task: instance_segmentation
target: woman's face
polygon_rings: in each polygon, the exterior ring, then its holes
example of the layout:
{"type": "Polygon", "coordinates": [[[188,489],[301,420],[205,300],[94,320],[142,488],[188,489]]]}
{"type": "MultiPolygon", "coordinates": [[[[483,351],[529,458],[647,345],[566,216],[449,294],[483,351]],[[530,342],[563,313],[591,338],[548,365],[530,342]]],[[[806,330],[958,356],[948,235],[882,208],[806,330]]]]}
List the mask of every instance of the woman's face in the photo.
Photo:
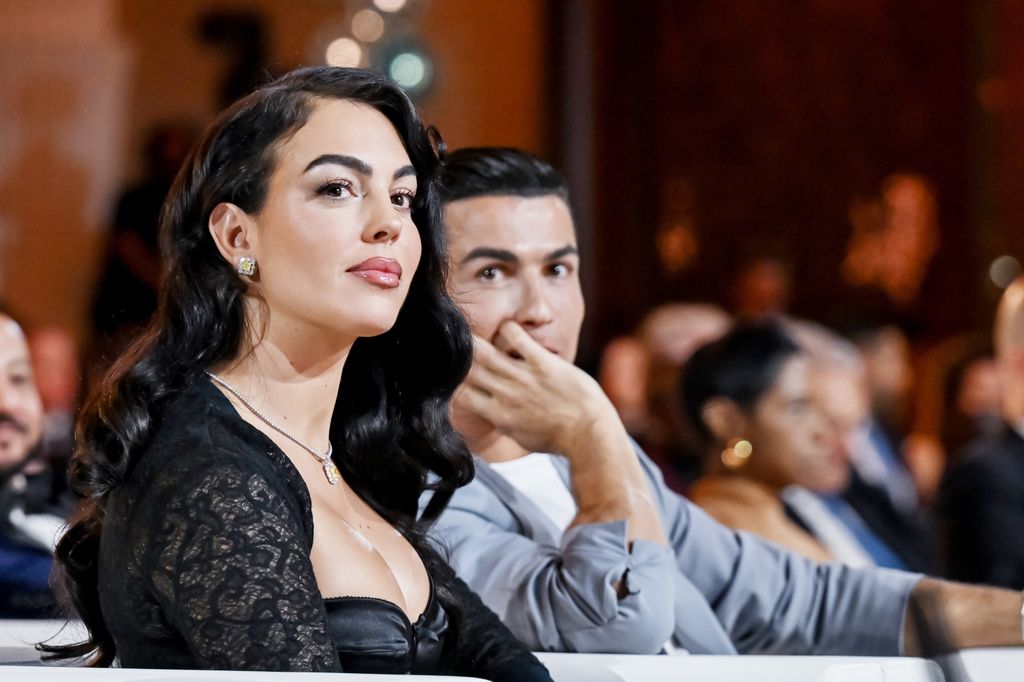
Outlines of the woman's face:
{"type": "Polygon", "coordinates": [[[819,492],[836,492],[845,487],[849,474],[849,466],[835,433],[811,396],[809,383],[810,373],[809,361],[801,356],[791,356],[782,366],[774,384],[761,398],[748,416],[747,437],[754,449],[744,473],[777,487],[797,484],[819,492]]]}
{"type": "Polygon", "coordinates": [[[410,213],[417,186],[417,176],[397,132],[385,116],[371,106],[346,100],[317,99],[307,123],[278,146],[263,208],[250,218],[254,224],[248,237],[258,268],[258,291],[270,309],[271,333],[298,335],[314,327],[353,339],[380,334],[392,328],[409,288],[421,254],[421,240],[410,213]]]}

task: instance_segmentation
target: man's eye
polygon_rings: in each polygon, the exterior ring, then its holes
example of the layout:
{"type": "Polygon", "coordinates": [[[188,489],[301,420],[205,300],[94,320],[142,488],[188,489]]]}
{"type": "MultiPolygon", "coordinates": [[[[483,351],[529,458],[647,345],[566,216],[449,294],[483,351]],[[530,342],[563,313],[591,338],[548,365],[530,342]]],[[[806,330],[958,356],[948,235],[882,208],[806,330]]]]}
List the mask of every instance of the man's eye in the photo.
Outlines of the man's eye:
{"type": "Polygon", "coordinates": [[[317,194],[331,198],[339,199],[354,195],[352,187],[350,183],[343,181],[331,181],[321,185],[317,190],[317,194]]]}
{"type": "Polygon", "coordinates": [[[477,277],[486,281],[492,281],[500,277],[501,273],[500,268],[493,266],[489,266],[480,270],[477,277]]]}
{"type": "Polygon", "coordinates": [[[549,266],[549,274],[555,277],[560,278],[568,276],[571,272],[570,267],[564,263],[554,263],[549,266]]]}

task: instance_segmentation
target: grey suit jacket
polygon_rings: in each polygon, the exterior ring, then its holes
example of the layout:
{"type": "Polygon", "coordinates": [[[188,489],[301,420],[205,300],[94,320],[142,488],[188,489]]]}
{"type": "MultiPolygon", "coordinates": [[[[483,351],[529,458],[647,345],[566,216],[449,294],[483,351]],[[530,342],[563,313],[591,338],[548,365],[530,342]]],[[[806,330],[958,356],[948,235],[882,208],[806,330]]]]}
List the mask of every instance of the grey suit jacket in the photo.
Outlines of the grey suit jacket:
{"type": "MultiPolygon", "coordinates": [[[[480,459],[475,480],[457,492],[435,528],[435,536],[457,571],[523,642],[535,650],[648,654],[658,652],[669,638],[692,653],[722,654],[737,653],[900,655],[903,621],[909,596],[920,575],[878,569],[858,570],[838,564],[816,564],[751,535],[726,528],[665,486],[657,466],[637,451],[660,508],[669,546],[638,540],[627,546],[626,521],[573,526],[562,537],[544,512],[480,459]],[[626,594],[620,598],[613,586],[623,578],[626,594]]],[[[556,457],[564,482],[569,485],[568,462],[556,457]]]]}

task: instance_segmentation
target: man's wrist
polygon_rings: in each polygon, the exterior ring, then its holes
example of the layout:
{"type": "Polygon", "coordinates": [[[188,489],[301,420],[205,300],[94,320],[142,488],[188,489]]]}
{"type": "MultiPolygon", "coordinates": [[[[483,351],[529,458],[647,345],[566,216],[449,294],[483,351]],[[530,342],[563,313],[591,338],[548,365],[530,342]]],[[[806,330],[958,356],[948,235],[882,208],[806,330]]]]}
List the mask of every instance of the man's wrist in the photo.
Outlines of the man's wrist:
{"type": "Polygon", "coordinates": [[[556,451],[572,460],[578,455],[582,455],[590,460],[590,456],[595,447],[599,447],[608,441],[610,432],[608,425],[608,417],[599,410],[583,408],[575,418],[567,420],[553,439],[556,451]]]}
{"type": "Polygon", "coordinates": [[[1024,642],[1024,592],[1023,591],[1020,596],[1021,596],[1020,620],[1021,630],[1021,641],[1024,642]]]}

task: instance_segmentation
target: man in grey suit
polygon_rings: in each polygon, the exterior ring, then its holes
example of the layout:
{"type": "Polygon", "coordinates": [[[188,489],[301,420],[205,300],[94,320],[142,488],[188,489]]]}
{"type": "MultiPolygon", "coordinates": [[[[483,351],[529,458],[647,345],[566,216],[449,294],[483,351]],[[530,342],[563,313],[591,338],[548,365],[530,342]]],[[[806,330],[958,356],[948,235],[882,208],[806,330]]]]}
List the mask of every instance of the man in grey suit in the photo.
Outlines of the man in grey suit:
{"type": "Polygon", "coordinates": [[[1021,596],[1013,592],[956,585],[905,573],[814,564],[751,536],[726,529],[665,486],[657,469],[629,438],[617,414],[595,381],[573,365],[584,312],[575,232],[564,179],[546,163],[517,150],[490,148],[457,150],[447,158],[445,209],[453,294],[471,322],[476,336],[474,365],[455,401],[453,417],[477,458],[477,479],[456,493],[436,530],[457,571],[531,648],[552,651],[651,653],[678,647],[697,653],[812,653],[893,655],[919,652],[931,633],[917,613],[941,621],[944,647],[1021,644],[1021,596]]]}

